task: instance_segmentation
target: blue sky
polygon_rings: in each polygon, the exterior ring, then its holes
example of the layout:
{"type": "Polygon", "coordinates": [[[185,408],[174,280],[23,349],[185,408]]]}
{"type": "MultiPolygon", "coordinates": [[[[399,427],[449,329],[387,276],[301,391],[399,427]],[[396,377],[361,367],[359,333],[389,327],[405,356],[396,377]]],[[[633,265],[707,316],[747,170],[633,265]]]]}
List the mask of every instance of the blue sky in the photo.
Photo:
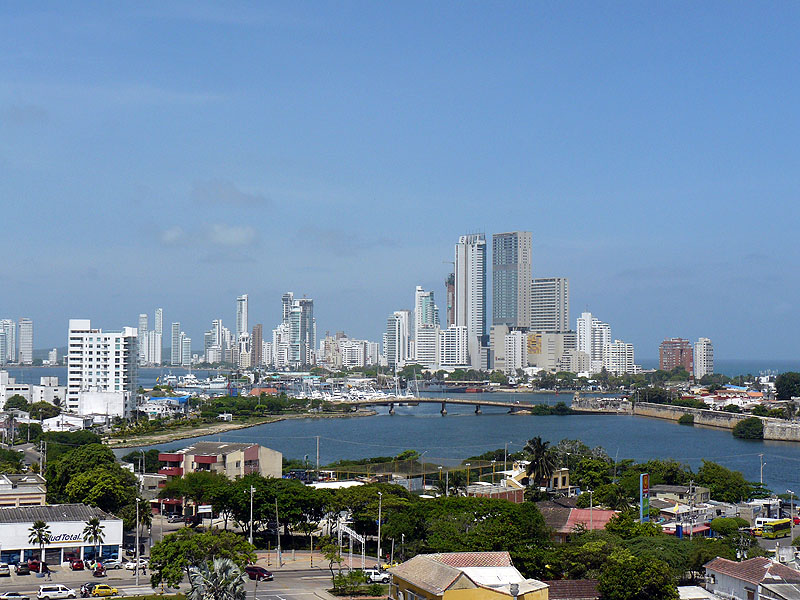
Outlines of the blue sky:
{"type": "Polygon", "coordinates": [[[664,336],[711,337],[719,357],[795,358],[800,325],[794,315],[800,260],[797,240],[800,113],[800,6],[792,3],[705,2],[521,3],[310,2],[304,3],[100,3],[5,3],[0,6],[0,194],[2,209],[0,317],[34,317],[37,347],[64,345],[69,317],[91,318],[104,329],[136,324],[137,315],[163,305],[165,323],[179,319],[197,342],[214,317],[233,325],[236,294],[250,293],[251,320],[272,328],[279,318],[281,292],[288,290],[314,298],[319,332],[342,330],[378,340],[388,312],[412,305],[415,284],[435,290],[443,307],[443,282],[458,234],[526,229],[534,234],[534,276],[569,276],[574,317],[586,307],[612,325],[613,336],[635,343],[638,357],[653,357],[664,336]]]}

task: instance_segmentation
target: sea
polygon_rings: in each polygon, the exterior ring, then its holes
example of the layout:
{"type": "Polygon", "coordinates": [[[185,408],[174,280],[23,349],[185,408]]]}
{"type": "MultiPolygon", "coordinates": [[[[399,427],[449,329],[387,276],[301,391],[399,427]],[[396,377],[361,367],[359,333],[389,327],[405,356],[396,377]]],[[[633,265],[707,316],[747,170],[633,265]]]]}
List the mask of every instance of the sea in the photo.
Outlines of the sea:
{"type": "MultiPolygon", "coordinates": [[[[742,472],[748,480],[759,481],[760,454],[765,462],[763,469],[764,483],[777,494],[800,489],[800,443],[735,439],[730,431],[698,426],[683,426],[671,421],[637,416],[607,415],[536,416],[508,414],[505,409],[484,406],[479,416],[471,406],[447,405],[447,416],[440,415],[440,404],[421,404],[417,406],[395,406],[395,415],[388,415],[388,407],[376,407],[377,415],[361,417],[293,419],[191,439],[201,440],[258,443],[279,451],[289,458],[316,460],[316,441],[319,436],[320,464],[327,464],[337,460],[394,455],[411,448],[424,454],[426,463],[456,464],[467,458],[508,445],[509,451],[521,450],[527,440],[539,436],[554,444],[563,439],[579,439],[591,447],[602,446],[612,458],[644,461],[652,458],[675,459],[696,469],[707,459],[742,472]]],[[[459,398],[477,398],[551,404],[572,399],[569,394],[494,393],[489,395],[459,394],[459,398]]],[[[66,376],[65,368],[43,368],[8,369],[20,382],[35,383],[41,375],[66,376]]],[[[140,382],[145,387],[153,384],[163,369],[140,369],[140,382]]],[[[142,447],[166,450],[185,447],[187,440],[142,447]]],[[[119,449],[114,452],[120,457],[135,449],[119,449]]],[[[216,372],[194,371],[200,379],[216,372]]],[[[172,369],[173,374],[180,375],[184,370],[172,369]]]]}

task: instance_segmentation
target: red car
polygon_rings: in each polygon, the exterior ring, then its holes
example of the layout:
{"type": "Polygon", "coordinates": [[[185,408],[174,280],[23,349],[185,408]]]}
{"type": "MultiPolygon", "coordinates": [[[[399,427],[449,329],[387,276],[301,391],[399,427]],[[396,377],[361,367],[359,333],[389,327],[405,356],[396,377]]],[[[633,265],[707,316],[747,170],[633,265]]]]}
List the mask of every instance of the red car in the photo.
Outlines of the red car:
{"type": "Polygon", "coordinates": [[[83,561],[79,559],[72,559],[70,563],[71,569],[74,571],[80,570],[84,570],[85,566],[83,561]]]}
{"type": "Polygon", "coordinates": [[[33,572],[39,572],[41,568],[41,564],[39,560],[35,559],[29,559],[28,562],[28,566],[30,571],[33,572]]]}
{"type": "Polygon", "coordinates": [[[249,565],[245,567],[245,571],[251,580],[264,581],[269,581],[273,580],[273,574],[269,571],[262,567],[254,565],[249,565]]]}

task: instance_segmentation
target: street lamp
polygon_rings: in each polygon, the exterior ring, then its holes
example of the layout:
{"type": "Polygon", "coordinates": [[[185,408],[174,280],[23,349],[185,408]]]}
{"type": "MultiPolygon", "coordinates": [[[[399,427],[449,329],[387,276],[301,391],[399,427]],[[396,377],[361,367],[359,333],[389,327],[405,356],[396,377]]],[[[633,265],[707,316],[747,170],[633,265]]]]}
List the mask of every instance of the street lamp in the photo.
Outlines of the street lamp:
{"type": "Polygon", "coordinates": [[[508,449],[508,444],[513,443],[511,442],[506,442],[504,446],[505,450],[504,455],[504,471],[508,471],[507,467],[508,449]]]}
{"type": "MultiPolygon", "coordinates": [[[[790,535],[793,542],[794,539],[794,532],[793,534],[794,526],[794,501],[793,503],[794,497],[794,491],[786,489],[788,494],[789,492],[791,496],[790,515],[790,535]]],[[[790,544],[791,547],[791,541],[790,544]]]]}
{"type": "Polygon", "coordinates": [[[467,466],[466,481],[466,486],[468,489],[469,485],[470,467],[471,463],[465,463],[466,468],[467,466]]]}
{"type": "Polygon", "coordinates": [[[381,557],[381,527],[382,505],[382,492],[378,491],[379,499],[378,524],[378,535],[377,548],[378,568],[380,571],[381,557]]]}
{"type": "Polygon", "coordinates": [[[249,543],[253,546],[253,495],[256,489],[251,485],[249,489],[250,499],[250,520],[249,543]]]}
{"type": "Polygon", "coordinates": [[[494,459],[491,461],[492,465],[492,483],[494,486],[495,482],[495,474],[496,460],[494,459]]]}
{"type": "Polygon", "coordinates": [[[593,531],[593,492],[592,490],[588,490],[590,497],[590,531],[593,531]]]}

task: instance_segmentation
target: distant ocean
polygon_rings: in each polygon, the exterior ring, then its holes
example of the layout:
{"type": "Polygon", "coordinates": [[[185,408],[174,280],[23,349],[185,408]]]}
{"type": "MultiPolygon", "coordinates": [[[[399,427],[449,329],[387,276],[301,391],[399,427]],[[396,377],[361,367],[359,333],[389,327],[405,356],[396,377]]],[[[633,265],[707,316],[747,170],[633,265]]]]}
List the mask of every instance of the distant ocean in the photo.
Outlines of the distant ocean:
{"type": "MultiPolygon", "coordinates": [[[[772,373],[781,373],[789,371],[795,371],[800,372],[800,359],[794,360],[730,359],[715,359],[714,366],[715,373],[720,373],[730,377],[749,374],[756,375],[772,373]]],[[[657,369],[659,361],[656,357],[655,359],[643,359],[639,362],[643,369],[657,369]]]]}

